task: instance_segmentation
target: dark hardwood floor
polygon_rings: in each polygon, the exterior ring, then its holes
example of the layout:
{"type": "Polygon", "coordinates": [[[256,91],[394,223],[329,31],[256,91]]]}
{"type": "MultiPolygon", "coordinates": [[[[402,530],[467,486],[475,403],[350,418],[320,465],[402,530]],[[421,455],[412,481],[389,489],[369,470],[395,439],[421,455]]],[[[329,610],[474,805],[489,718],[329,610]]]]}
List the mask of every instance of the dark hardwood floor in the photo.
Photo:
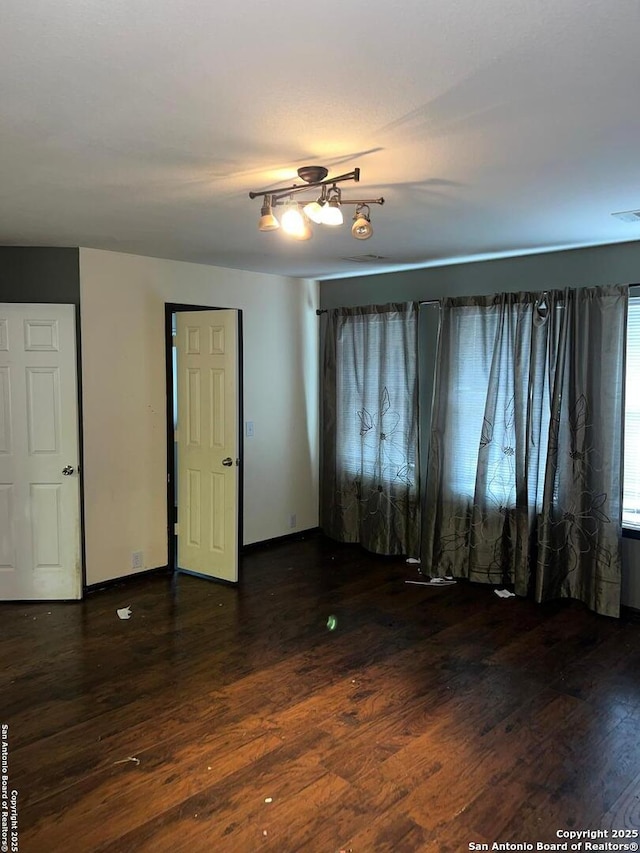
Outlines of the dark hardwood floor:
{"type": "Polygon", "coordinates": [[[557,830],[607,830],[640,830],[640,623],[597,617],[576,603],[539,606],[521,599],[500,600],[489,587],[465,584],[439,588],[406,585],[404,579],[417,577],[414,567],[317,538],[251,552],[243,558],[243,584],[236,590],[182,575],[174,588],[164,576],[139,579],[90,594],[82,604],[0,604],[2,668],[0,723],[9,724],[9,789],[18,791],[20,853],[178,851],[354,853],[470,850],[471,844],[561,842],[557,830]],[[131,605],[131,620],[119,621],[115,608],[131,605]],[[337,617],[334,631],[326,627],[329,615],[337,617]]]}

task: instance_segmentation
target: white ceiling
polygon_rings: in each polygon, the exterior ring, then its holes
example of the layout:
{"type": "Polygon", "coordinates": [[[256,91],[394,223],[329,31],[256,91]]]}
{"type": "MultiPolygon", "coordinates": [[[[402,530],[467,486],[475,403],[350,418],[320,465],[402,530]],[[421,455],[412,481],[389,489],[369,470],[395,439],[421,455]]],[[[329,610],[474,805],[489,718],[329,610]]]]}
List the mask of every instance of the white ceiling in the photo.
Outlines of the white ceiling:
{"type": "Polygon", "coordinates": [[[283,0],[3,0],[0,30],[0,243],[7,245],[81,245],[253,270],[319,278],[464,258],[640,239],[640,224],[619,223],[610,213],[640,208],[640,5],[638,0],[445,0],[325,0],[315,4],[283,0]],[[373,238],[354,241],[346,224],[339,230],[317,227],[312,240],[301,243],[257,230],[260,202],[248,199],[248,192],[293,179],[298,165],[325,164],[333,175],[361,167],[361,184],[343,185],[344,197],[385,196],[385,206],[372,208],[373,238]],[[344,258],[375,254],[388,259],[365,265],[344,258]]]}

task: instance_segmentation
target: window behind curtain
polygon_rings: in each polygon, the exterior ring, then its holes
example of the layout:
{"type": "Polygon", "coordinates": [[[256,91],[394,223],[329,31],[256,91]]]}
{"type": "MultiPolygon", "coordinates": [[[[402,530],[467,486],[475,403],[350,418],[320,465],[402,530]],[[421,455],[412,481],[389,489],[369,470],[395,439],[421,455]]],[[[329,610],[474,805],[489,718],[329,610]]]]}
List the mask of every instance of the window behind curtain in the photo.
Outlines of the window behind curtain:
{"type": "Polygon", "coordinates": [[[640,530],[640,297],[631,297],[629,301],[627,333],[627,345],[625,410],[624,483],[623,510],[623,525],[640,530]]]}
{"type": "Polygon", "coordinates": [[[323,337],[321,523],[325,535],[344,542],[358,542],[370,552],[390,555],[417,553],[420,533],[418,458],[417,331],[418,309],[416,303],[390,303],[381,305],[334,309],[328,312],[323,337]]]}
{"type": "Polygon", "coordinates": [[[498,320],[497,315],[488,320],[493,334],[487,335],[488,312],[478,311],[461,312],[456,315],[456,350],[451,361],[451,380],[447,392],[450,396],[450,404],[453,453],[451,459],[451,479],[449,490],[454,494],[471,498],[474,494],[479,452],[491,362],[493,336],[498,320]]]}
{"type": "MultiPolygon", "coordinates": [[[[514,362],[518,339],[524,333],[523,324],[529,325],[526,316],[528,309],[514,304],[505,322],[497,307],[466,308],[457,312],[451,332],[454,342],[449,357],[450,380],[448,384],[450,422],[448,426],[452,437],[448,489],[451,494],[472,499],[475,493],[480,448],[485,446],[485,463],[491,472],[487,488],[487,496],[497,509],[515,507],[516,483],[514,463],[516,406],[515,393],[527,395],[514,362]],[[502,378],[494,410],[487,410],[492,366],[502,378]]],[[[530,457],[545,459],[548,439],[549,414],[549,387],[545,379],[544,387],[529,395],[529,403],[535,420],[543,423],[542,434],[529,448],[530,457]]],[[[542,494],[544,466],[529,468],[529,496],[531,504],[539,504],[542,494]]],[[[534,335],[531,346],[535,349],[545,345],[543,340],[534,335]]],[[[534,352],[526,351],[527,361],[534,352]]]]}
{"type": "MultiPolygon", "coordinates": [[[[459,315],[457,334],[458,347],[454,355],[450,390],[455,414],[452,425],[455,431],[454,445],[455,451],[452,464],[451,491],[456,495],[473,497],[478,460],[478,453],[482,435],[484,411],[495,332],[499,320],[497,315],[488,317],[486,311],[483,317],[478,313],[469,312],[459,315]]],[[[640,295],[629,299],[627,335],[625,414],[623,526],[640,530],[640,295]]],[[[505,467],[503,482],[498,478],[494,485],[506,495],[509,487],[508,473],[505,467]]],[[[548,425],[548,398],[546,392],[541,401],[544,407],[543,417],[548,425]]],[[[530,491],[536,491],[534,484],[530,484],[530,491]]],[[[542,494],[540,481],[537,491],[542,494]]],[[[546,446],[540,450],[544,457],[546,446]]]]}
{"type": "Polygon", "coordinates": [[[337,430],[337,456],[339,468],[350,477],[376,479],[387,485],[398,481],[416,483],[416,443],[413,436],[415,411],[407,393],[407,354],[405,350],[405,318],[401,314],[394,318],[356,315],[347,318],[337,339],[337,398],[339,402],[337,430]]]}

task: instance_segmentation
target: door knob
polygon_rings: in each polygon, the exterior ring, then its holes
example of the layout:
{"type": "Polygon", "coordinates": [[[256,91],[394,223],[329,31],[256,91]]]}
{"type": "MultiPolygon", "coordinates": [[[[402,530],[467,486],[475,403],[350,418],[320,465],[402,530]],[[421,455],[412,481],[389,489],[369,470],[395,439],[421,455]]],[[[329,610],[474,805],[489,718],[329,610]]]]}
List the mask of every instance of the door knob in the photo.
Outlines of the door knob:
{"type": "Polygon", "coordinates": [[[233,465],[233,461],[231,457],[226,457],[226,458],[222,460],[222,465],[226,467],[229,467],[233,465]]]}
{"type": "Polygon", "coordinates": [[[66,476],[71,476],[74,472],[74,467],[70,465],[66,465],[62,470],[62,474],[66,476]]]}

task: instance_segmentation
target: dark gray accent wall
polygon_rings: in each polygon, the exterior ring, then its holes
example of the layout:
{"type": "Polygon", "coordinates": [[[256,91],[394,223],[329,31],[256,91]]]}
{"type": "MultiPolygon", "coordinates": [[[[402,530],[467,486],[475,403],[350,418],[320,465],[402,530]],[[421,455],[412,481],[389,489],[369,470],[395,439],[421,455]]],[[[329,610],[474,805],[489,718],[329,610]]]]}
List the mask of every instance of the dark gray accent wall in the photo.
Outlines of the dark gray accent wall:
{"type": "Polygon", "coordinates": [[[496,292],[549,290],[576,287],[640,282],[640,242],[634,242],[467,263],[462,263],[375,275],[320,281],[320,307],[325,308],[383,303],[394,301],[430,300],[448,296],[491,294],[496,292]]]}
{"type": "Polygon", "coordinates": [[[80,304],[79,248],[21,247],[0,247],[0,302],[30,302],[80,304]]]}

